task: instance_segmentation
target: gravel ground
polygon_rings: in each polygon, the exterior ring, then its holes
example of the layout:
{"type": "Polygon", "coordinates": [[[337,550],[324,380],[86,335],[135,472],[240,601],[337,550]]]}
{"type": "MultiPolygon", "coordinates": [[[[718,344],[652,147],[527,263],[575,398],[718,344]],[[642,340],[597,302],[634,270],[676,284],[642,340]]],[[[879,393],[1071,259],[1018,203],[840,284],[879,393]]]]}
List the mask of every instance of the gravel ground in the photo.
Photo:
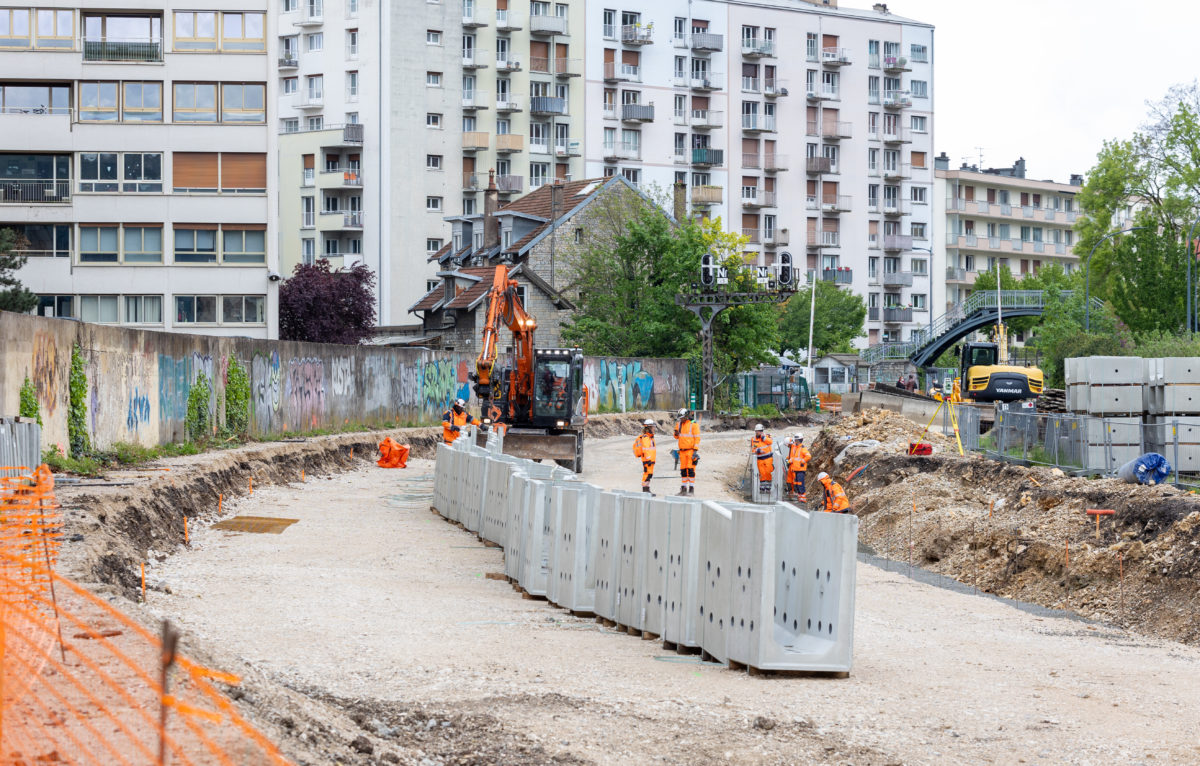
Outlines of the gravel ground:
{"type": "MultiPolygon", "coordinates": [[[[300,520],[279,535],[230,533],[201,526],[192,531],[192,546],[150,567],[149,616],[172,617],[195,644],[228,666],[243,667],[271,702],[264,725],[299,763],[355,762],[289,733],[313,699],[328,705],[324,736],[347,743],[361,736],[359,763],[374,763],[384,751],[411,763],[567,762],[620,763],[1170,763],[1200,761],[1200,724],[1194,708],[1200,649],[1077,621],[1029,614],[997,601],[928,585],[862,562],[858,574],[855,668],[850,678],[758,678],[664,651],[659,642],[634,639],[516,593],[506,582],[486,577],[502,570],[502,554],[429,512],[433,463],[415,459],[405,471],[367,468],[290,485],[266,487],[226,505],[230,514],[286,517],[300,520]],[[487,755],[484,738],[520,744],[487,755]],[[448,732],[436,741],[410,733],[422,729],[448,732]],[[411,709],[426,711],[414,730],[411,709]]],[[[745,463],[750,433],[730,432],[704,436],[697,495],[730,497],[729,481],[745,463]]],[[[636,489],[641,466],[631,452],[632,436],[588,441],[587,479],[606,486],[636,489]]],[[[679,488],[663,438],[655,492],[672,493],[679,488]]]]}

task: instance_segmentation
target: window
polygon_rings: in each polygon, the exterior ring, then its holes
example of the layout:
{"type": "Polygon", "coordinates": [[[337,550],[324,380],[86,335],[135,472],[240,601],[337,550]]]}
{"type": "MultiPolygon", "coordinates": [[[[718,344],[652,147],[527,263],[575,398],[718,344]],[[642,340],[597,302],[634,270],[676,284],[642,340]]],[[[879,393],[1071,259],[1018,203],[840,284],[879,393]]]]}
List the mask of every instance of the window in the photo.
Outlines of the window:
{"type": "Polygon", "coordinates": [[[357,100],[359,89],[359,71],[348,71],[346,75],[346,88],[348,100],[357,100]]]}
{"type": "Polygon", "coordinates": [[[79,175],[80,179],[79,192],[118,192],[118,153],[81,153],[80,158],[79,175]]]}
{"type": "Polygon", "coordinates": [[[302,262],[307,265],[312,265],[315,260],[315,239],[311,238],[304,238],[302,241],[302,262]]]}
{"type": "Polygon", "coordinates": [[[443,198],[439,196],[426,196],[426,208],[427,212],[441,212],[443,208],[443,198]]]}
{"type": "Polygon", "coordinates": [[[548,182],[550,170],[550,163],[530,162],[530,190],[538,188],[548,182]]]}
{"type": "Polygon", "coordinates": [[[305,35],[306,52],[318,52],[323,50],[323,33],[314,33],[305,35]]]}
{"type": "Polygon", "coordinates": [[[442,45],[442,33],[438,30],[427,30],[426,41],[428,45],[442,45]]]}
{"type": "Polygon", "coordinates": [[[249,12],[224,12],[222,16],[222,50],[228,52],[245,51],[260,52],[266,50],[266,42],[264,29],[265,14],[249,12]]]}
{"type": "Polygon", "coordinates": [[[426,243],[426,251],[429,255],[435,253],[443,247],[443,241],[439,238],[427,238],[426,243]]]}
{"type": "Polygon", "coordinates": [[[910,123],[911,130],[914,132],[920,132],[922,133],[927,132],[927,117],[925,116],[912,115],[910,123]]]}
{"type": "MultiPolygon", "coordinates": [[[[74,44],[74,13],[70,10],[60,10],[38,9],[37,14],[37,36],[36,47],[40,49],[51,49],[60,48],[71,49],[74,44]]],[[[0,11],[0,20],[4,15],[5,11],[0,11]]]]}
{"type": "MultiPolygon", "coordinates": [[[[464,198],[462,205],[463,215],[474,215],[476,211],[476,201],[472,198],[464,198]]],[[[498,172],[500,163],[498,160],[498,172]]],[[[496,175],[502,175],[499,171],[496,175]]]]}
{"type": "Polygon", "coordinates": [[[920,186],[912,186],[910,189],[910,193],[911,201],[917,204],[926,204],[926,187],[920,186]]]}
{"type": "MultiPolygon", "coordinates": [[[[928,261],[924,258],[912,258],[910,268],[914,275],[926,275],[928,272],[928,261]]],[[[924,239],[924,224],[919,224],[922,230],[921,238],[924,239]]],[[[916,229],[916,225],[914,225],[913,236],[917,238],[916,229]]]]}
{"type": "Polygon", "coordinates": [[[124,263],[162,263],[162,226],[133,226],[127,225],[124,227],[123,258],[124,263]]]}
{"type": "Polygon", "coordinates": [[[217,320],[217,296],[177,295],[175,299],[175,324],[189,324],[200,323],[215,324],[217,320]]]}
{"type": "Polygon", "coordinates": [[[915,169],[920,168],[926,168],[926,152],[912,151],[910,155],[910,159],[911,167],[915,169]]]}
{"type": "Polygon", "coordinates": [[[162,177],[162,153],[124,153],[123,158],[123,192],[152,193],[159,193],[163,192],[162,177]]]}
{"type": "Polygon", "coordinates": [[[323,99],[323,75],[306,76],[306,93],[307,97],[310,102],[320,103],[323,99]]]}
{"type": "Polygon", "coordinates": [[[928,50],[926,45],[910,44],[910,58],[913,63],[928,63],[928,50]]]}
{"type": "Polygon", "coordinates": [[[510,247],[512,243],[512,228],[506,228],[500,233],[502,234],[501,239],[502,239],[501,246],[504,250],[510,247]]]}
{"type": "Polygon", "coordinates": [[[290,77],[288,78],[283,78],[281,82],[281,90],[284,95],[298,93],[298,77],[290,77]]]}
{"type": "Polygon", "coordinates": [[[927,81],[917,80],[911,80],[910,85],[911,95],[915,98],[928,98],[927,88],[928,89],[927,81]]]}
{"type": "Polygon", "coordinates": [[[684,41],[686,38],[686,18],[682,17],[674,17],[673,38],[676,41],[684,41]]]}
{"type": "Polygon", "coordinates": [[[175,38],[173,49],[177,51],[216,51],[218,47],[216,31],[216,13],[211,11],[175,11],[174,16],[174,34],[175,38]]]}
{"type": "Polygon", "coordinates": [[[442,115],[438,113],[427,113],[426,118],[426,125],[428,128],[441,129],[442,121],[442,115]]]}
{"type": "Polygon", "coordinates": [[[217,259],[216,252],[216,244],[217,226],[205,224],[205,228],[187,228],[187,224],[174,228],[174,263],[215,263],[217,259]]]}
{"type": "Polygon", "coordinates": [[[221,299],[222,309],[221,322],[228,324],[261,324],[265,322],[265,296],[225,295],[221,299]]]}
{"type": "Polygon", "coordinates": [[[286,133],[295,133],[299,132],[299,118],[286,118],[281,121],[281,132],[286,133]]]}
{"type": "Polygon", "coordinates": [[[230,264],[265,264],[266,249],[265,244],[265,226],[252,228],[233,228],[226,226],[222,232],[222,262],[230,264]]]}
{"type": "Polygon", "coordinates": [[[310,196],[302,197],[302,228],[313,228],[315,225],[315,198],[310,196]]]}
{"type": "MultiPolygon", "coordinates": [[[[118,82],[80,82],[79,87],[79,121],[93,121],[98,122],[118,120],[118,82]]],[[[1,18],[5,11],[0,11],[1,18]]]]}
{"type": "Polygon", "coordinates": [[[283,0],[282,5],[282,12],[295,12],[298,8],[298,4],[299,0],[283,0]]]}
{"type": "Polygon", "coordinates": [[[117,225],[80,225],[80,263],[115,263],[119,261],[118,230],[117,225]]]}
{"type": "Polygon", "coordinates": [[[910,230],[911,236],[915,239],[922,240],[926,239],[926,225],[923,223],[913,223],[910,230]]]}
{"type": "Polygon", "coordinates": [[[162,297],[157,295],[133,296],[125,296],[125,324],[162,324],[162,297]]]}
{"type": "Polygon", "coordinates": [[[346,124],[355,125],[359,124],[359,112],[345,112],[345,120],[346,124]]]}
{"type": "Polygon", "coordinates": [[[912,293],[910,297],[913,309],[923,311],[927,309],[926,298],[926,294],[912,293]]]}
{"type": "Polygon", "coordinates": [[[320,19],[323,15],[323,0],[305,0],[306,16],[313,19],[320,19]]]}
{"type": "Polygon", "coordinates": [[[602,16],[602,33],[604,38],[609,39],[616,39],[616,11],[612,9],[604,9],[602,16]]]}
{"type": "Polygon", "coordinates": [[[6,9],[0,9],[0,48],[28,48],[30,43],[30,18],[28,9],[6,9]]]}
{"type": "Polygon", "coordinates": [[[81,295],[80,300],[80,319],[85,322],[104,323],[118,323],[118,295],[81,295]]]}
{"type": "Polygon", "coordinates": [[[806,36],[806,61],[814,62],[818,60],[818,36],[814,33],[808,33],[806,36]]]}
{"type": "Polygon", "coordinates": [[[426,83],[428,87],[442,87],[442,73],[438,72],[428,71],[426,75],[426,83]]]}
{"type": "Polygon", "coordinates": [[[346,54],[348,59],[357,59],[358,55],[359,29],[351,29],[347,30],[346,45],[346,54]]]}
{"type": "Polygon", "coordinates": [[[312,116],[305,119],[306,130],[311,131],[323,130],[323,116],[312,116]]]}
{"type": "Polygon", "coordinates": [[[174,122],[217,122],[217,85],[213,83],[187,83],[175,82],[174,86],[173,117],[174,122]]]}
{"type": "Polygon", "coordinates": [[[265,103],[265,84],[235,84],[225,83],[221,85],[222,97],[221,121],[227,123],[264,123],[266,118],[265,103]]]}
{"type": "Polygon", "coordinates": [[[352,18],[358,16],[359,10],[359,0],[348,0],[347,5],[347,16],[352,18]]]}

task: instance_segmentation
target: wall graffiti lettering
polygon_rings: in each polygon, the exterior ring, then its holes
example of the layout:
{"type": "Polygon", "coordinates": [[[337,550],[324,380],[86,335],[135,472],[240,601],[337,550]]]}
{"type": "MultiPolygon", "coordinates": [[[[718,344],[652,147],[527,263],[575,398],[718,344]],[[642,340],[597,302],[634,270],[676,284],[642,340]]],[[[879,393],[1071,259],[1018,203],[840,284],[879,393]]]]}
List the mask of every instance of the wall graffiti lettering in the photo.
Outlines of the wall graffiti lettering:
{"type": "Polygon", "coordinates": [[[151,416],[150,397],[135,387],[129,398],[126,426],[130,432],[137,432],[143,424],[149,423],[151,416]]]}
{"type": "Polygon", "coordinates": [[[192,380],[190,376],[190,359],[177,360],[171,356],[160,354],[158,358],[158,385],[160,418],[175,423],[181,423],[186,419],[187,400],[191,387],[192,380]]]}
{"type": "Polygon", "coordinates": [[[469,399],[470,387],[465,375],[465,364],[462,368],[463,378],[459,380],[460,368],[453,360],[426,361],[424,369],[422,394],[425,402],[435,407],[446,408],[456,398],[469,399]]]}
{"type": "Polygon", "coordinates": [[[282,386],[282,375],[279,354],[273,350],[269,355],[254,354],[251,365],[251,378],[252,400],[255,423],[261,433],[269,433],[272,429],[272,419],[274,414],[279,412],[282,402],[281,392],[282,386]]]}
{"type": "Polygon", "coordinates": [[[289,359],[286,383],[286,396],[291,420],[303,427],[315,427],[325,415],[325,400],[326,392],[324,376],[324,360],[317,358],[289,359]]]}
{"type": "Polygon", "coordinates": [[[341,397],[353,392],[354,388],[355,361],[353,357],[340,357],[331,360],[331,373],[332,391],[335,396],[341,397]]]}
{"type": "Polygon", "coordinates": [[[38,332],[34,334],[32,362],[32,381],[36,388],[40,408],[45,416],[53,416],[56,410],[58,390],[57,345],[53,336],[45,332],[38,332]]]}

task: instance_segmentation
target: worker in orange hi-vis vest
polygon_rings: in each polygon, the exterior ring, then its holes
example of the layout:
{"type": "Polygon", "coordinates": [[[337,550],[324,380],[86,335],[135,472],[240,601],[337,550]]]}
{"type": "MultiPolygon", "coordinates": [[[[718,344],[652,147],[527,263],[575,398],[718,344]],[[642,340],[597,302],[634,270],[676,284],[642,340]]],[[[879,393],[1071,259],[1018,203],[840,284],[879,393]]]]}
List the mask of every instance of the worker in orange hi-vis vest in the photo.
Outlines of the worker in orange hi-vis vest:
{"type": "Polygon", "coordinates": [[[654,437],[655,420],[646,419],[643,424],[643,432],[636,437],[633,446],[633,454],[641,459],[643,468],[642,479],[642,491],[650,494],[650,482],[652,478],[656,461],[656,447],[654,437]]]}
{"type": "Polygon", "coordinates": [[[700,433],[698,424],[693,421],[691,414],[686,408],[681,408],[678,412],[679,421],[674,430],[674,436],[677,440],[677,450],[679,454],[679,462],[681,474],[681,487],[679,495],[694,495],[695,489],[695,467],[699,460],[698,449],[700,442],[700,433]]]}
{"type": "Polygon", "coordinates": [[[824,512],[845,513],[849,508],[849,502],[843,487],[837,483],[825,472],[821,472],[817,477],[824,489],[824,512]]]}
{"type": "Polygon", "coordinates": [[[795,499],[800,502],[807,502],[806,486],[806,472],[812,456],[804,445],[804,437],[800,435],[794,435],[785,440],[788,447],[787,462],[787,491],[795,499]]]}
{"type": "Polygon", "coordinates": [[[479,421],[466,411],[464,399],[458,398],[450,409],[444,412],[442,421],[444,442],[451,445],[460,435],[462,427],[468,425],[478,425],[479,421]]]}
{"type": "Polygon", "coordinates": [[[774,468],[773,449],[773,439],[765,430],[764,425],[758,424],[755,428],[751,448],[757,463],[760,491],[770,492],[774,468]]]}

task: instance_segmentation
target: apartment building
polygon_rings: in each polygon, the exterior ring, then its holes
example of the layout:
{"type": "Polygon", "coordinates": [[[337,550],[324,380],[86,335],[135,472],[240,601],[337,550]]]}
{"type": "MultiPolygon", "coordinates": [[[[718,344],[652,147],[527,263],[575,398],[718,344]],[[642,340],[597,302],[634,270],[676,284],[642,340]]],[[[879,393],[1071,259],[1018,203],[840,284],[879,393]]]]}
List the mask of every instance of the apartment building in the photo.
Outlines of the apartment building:
{"type": "Polygon", "coordinates": [[[757,263],[770,266],[784,249],[819,276],[864,296],[869,307],[864,344],[905,339],[928,322],[932,284],[932,255],[933,30],[930,25],[897,16],[881,4],[863,11],[810,2],[675,0],[643,6],[622,6],[609,0],[588,0],[585,169],[589,176],[621,175],[646,191],[685,183],[692,215],[721,217],[726,228],[743,232],[757,263]]]}
{"type": "Polygon", "coordinates": [[[501,200],[509,200],[554,180],[583,177],[583,3],[458,0],[417,3],[364,3],[359,0],[283,0],[278,12],[281,248],[283,270],[326,256],[337,267],[363,262],[379,275],[379,321],[383,326],[405,322],[408,308],[424,295],[428,257],[448,243],[444,216],[478,214],[489,171],[495,171],[501,200]]]}
{"type": "Polygon", "coordinates": [[[93,322],[208,334],[268,337],[277,335],[277,250],[274,237],[275,133],[268,126],[267,108],[274,97],[274,19],[265,0],[251,0],[229,5],[137,0],[47,2],[32,6],[0,8],[0,227],[14,228],[22,237],[21,251],[30,257],[18,278],[41,297],[37,313],[93,322]]]}
{"type": "Polygon", "coordinates": [[[1023,157],[1007,168],[981,168],[964,164],[951,171],[949,158],[943,153],[935,159],[934,214],[943,221],[943,235],[937,239],[935,262],[946,264],[934,294],[940,309],[962,301],[971,293],[978,273],[995,269],[997,260],[1019,278],[1054,262],[1069,272],[1078,266],[1078,259],[1073,250],[1075,239],[1074,224],[1080,214],[1076,197],[1082,185],[1082,175],[1072,175],[1069,184],[1028,178],[1023,157]]]}

